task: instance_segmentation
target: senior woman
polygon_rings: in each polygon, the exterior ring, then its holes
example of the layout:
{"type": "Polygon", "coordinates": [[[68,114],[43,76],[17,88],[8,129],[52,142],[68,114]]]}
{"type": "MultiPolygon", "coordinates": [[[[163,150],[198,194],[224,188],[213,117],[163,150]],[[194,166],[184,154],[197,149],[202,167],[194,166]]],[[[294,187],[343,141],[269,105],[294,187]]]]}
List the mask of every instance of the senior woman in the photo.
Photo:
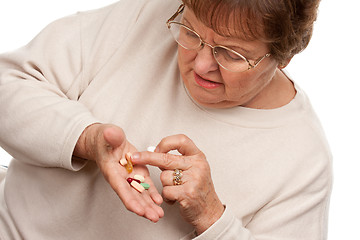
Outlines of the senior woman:
{"type": "Polygon", "coordinates": [[[14,157],[1,184],[0,213],[1,239],[287,239],[326,239],[328,205],[331,186],[331,155],[319,122],[303,90],[282,70],[294,56],[306,47],[310,39],[319,1],[309,0],[303,1],[185,0],[181,3],[174,0],[122,0],[105,8],[81,13],[58,20],[48,26],[30,43],[17,51],[0,56],[0,72],[1,146],[14,157]],[[136,174],[144,176],[150,188],[139,191],[130,183],[136,174]],[[146,151],[149,145],[157,145],[154,152],[146,151]],[[123,158],[128,152],[133,155],[124,163],[123,158]],[[134,164],[133,171],[127,171],[131,160],[134,164]]]}

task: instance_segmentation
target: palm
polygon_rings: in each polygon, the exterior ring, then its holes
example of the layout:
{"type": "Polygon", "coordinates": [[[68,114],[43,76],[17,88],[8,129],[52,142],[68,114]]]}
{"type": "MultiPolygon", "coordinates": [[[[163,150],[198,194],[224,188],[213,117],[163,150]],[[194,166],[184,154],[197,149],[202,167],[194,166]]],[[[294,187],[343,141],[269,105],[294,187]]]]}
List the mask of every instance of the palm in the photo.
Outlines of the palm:
{"type": "MultiPolygon", "coordinates": [[[[122,139],[120,144],[113,143],[112,141],[113,136],[108,137],[104,130],[104,135],[105,141],[109,144],[105,144],[106,147],[101,150],[98,150],[99,154],[98,155],[97,163],[103,174],[106,179],[122,201],[127,209],[156,223],[164,214],[163,209],[159,206],[162,202],[162,198],[155,187],[150,177],[148,169],[145,165],[134,165],[132,173],[128,173],[125,167],[123,167],[118,161],[128,152],[133,152],[137,151],[135,147],[125,140],[124,136],[117,136],[115,140],[122,139]],[[145,181],[150,185],[150,189],[141,193],[136,190],[127,182],[127,178],[134,176],[136,174],[144,175],[145,181]]],[[[110,133],[117,135],[116,131],[115,133],[110,133]]]]}

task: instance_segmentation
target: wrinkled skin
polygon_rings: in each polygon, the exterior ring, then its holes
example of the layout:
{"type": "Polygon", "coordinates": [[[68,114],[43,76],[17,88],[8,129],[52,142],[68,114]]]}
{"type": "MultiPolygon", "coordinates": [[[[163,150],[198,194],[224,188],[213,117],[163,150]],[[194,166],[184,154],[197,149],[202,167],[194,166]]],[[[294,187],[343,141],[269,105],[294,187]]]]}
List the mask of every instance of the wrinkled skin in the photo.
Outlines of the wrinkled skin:
{"type": "Polygon", "coordinates": [[[210,227],[216,221],[220,218],[224,210],[224,206],[219,199],[215,191],[210,172],[210,167],[203,152],[200,151],[190,138],[184,135],[175,135],[164,138],[158,145],[154,153],[150,152],[133,153],[133,163],[142,165],[147,164],[158,167],[163,170],[161,174],[161,181],[163,185],[163,196],[166,201],[171,203],[175,201],[179,202],[181,213],[185,221],[193,225],[197,233],[200,234],[210,227]],[[173,180],[173,175],[174,169],[182,169],[182,185],[174,185],[173,180]],[[178,150],[182,155],[180,156],[167,153],[172,150],[178,150]]]}
{"type": "Polygon", "coordinates": [[[154,185],[150,177],[147,167],[143,165],[134,166],[133,172],[130,175],[123,166],[119,164],[120,159],[124,157],[127,152],[137,152],[136,148],[126,140],[126,136],[121,128],[110,124],[93,124],[86,128],[80,137],[74,151],[74,156],[80,157],[86,159],[95,161],[107,181],[119,197],[127,209],[156,223],[164,214],[163,209],[159,206],[163,200],[154,185]],[[140,193],[130,186],[126,179],[135,174],[142,174],[145,178],[145,182],[150,184],[149,190],[140,193]]]}

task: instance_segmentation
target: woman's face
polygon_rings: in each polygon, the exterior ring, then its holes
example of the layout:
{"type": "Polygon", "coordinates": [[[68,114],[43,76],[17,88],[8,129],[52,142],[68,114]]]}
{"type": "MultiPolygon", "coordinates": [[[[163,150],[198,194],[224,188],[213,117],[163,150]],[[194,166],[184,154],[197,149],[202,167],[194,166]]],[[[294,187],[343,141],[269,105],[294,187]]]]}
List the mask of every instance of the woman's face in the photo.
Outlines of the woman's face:
{"type": "MultiPolygon", "coordinates": [[[[261,108],[266,108],[266,106],[257,106],[267,98],[269,94],[267,90],[270,86],[276,72],[277,66],[277,62],[271,58],[264,58],[256,68],[243,72],[231,72],[219,66],[213,56],[212,49],[208,46],[194,50],[188,50],[179,46],[178,51],[178,62],[181,75],[185,85],[193,99],[203,106],[214,108],[228,108],[238,106],[261,108]]],[[[183,16],[183,23],[198,33],[204,41],[212,45],[222,45],[230,48],[240,53],[252,62],[270,51],[265,43],[258,41],[249,42],[235,38],[224,37],[217,34],[214,31],[198,21],[193,12],[186,7],[183,16]]]]}

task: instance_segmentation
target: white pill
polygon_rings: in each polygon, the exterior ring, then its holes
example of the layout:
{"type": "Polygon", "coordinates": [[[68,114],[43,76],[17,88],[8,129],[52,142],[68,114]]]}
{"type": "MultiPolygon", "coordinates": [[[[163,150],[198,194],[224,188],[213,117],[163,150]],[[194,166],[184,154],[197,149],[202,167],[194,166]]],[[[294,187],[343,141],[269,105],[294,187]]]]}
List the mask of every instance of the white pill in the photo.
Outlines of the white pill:
{"type": "Polygon", "coordinates": [[[136,174],[133,178],[137,180],[138,180],[143,183],[145,180],[144,176],[137,174],[136,174]]]}
{"type": "Polygon", "coordinates": [[[147,151],[152,152],[154,152],[156,148],[155,146],[149,146],[147,149],[147,151]]]}
{"type": "Polygon", "coordinates": [[[127,164],[127,160],[124,158],[123,157],[120,161],[120,163],[123,167],[124,166],[127,164]]]}

